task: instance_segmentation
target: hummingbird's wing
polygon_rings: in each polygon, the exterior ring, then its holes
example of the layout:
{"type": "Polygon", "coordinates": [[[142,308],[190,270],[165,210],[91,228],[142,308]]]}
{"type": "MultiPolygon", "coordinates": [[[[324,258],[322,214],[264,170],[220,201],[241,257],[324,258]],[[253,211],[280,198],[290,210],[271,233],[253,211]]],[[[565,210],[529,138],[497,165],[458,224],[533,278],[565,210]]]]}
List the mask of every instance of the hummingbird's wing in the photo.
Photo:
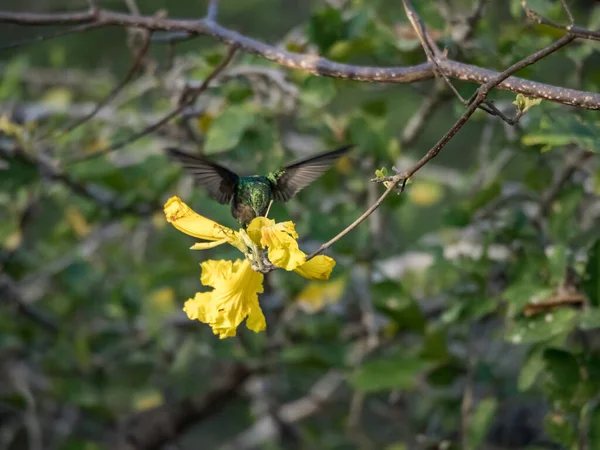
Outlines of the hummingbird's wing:
{"type": "Polygon", "coordinates": [[[314,181],[332,166],[336,160],[345,154],[353,145],[349,145],[333,151],[325,153],[302,160],[281,169],[273,174],[275,181],[273,184],[273,191],[274,199],[282,202],[286,202],[298,192],[314,181]]]}
{"type": "Polygon", "coordinates": [[[168,148],[167,151],[169,156],[181,163],[185,170],[194,176],[194,179],[208,190],[210,195],[220,203],[225,204],[230,202],[233,196],[236,185],[238,181],[238,175],[223,167],[198,156],[194,156],[174,148],[168,148]]]}

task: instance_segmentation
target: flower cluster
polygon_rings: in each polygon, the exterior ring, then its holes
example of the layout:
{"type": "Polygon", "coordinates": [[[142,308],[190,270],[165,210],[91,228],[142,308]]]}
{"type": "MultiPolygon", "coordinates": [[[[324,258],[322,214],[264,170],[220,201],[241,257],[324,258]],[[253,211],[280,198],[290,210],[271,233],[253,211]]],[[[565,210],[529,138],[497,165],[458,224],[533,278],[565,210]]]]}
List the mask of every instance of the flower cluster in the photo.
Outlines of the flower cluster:
{"type": "Polygon", "coordinates": [[[235,247],[244,254],[245,259],[233,261],[219,260],[208,260],[202,263],[201,283],[213,288],[212,291],[199,293],[185,302],[184,310],[190,319],[207,323],[220,338],[235,336],[238,325],[247,317],[246,326],[256,332],[265,331],[266,322],[258,300],[258,294],[263,292],[263,273],[275,267],[295,272],[308,279],[317,280],[328,280],[336,261],[327,256],[319,255],[307,261],[306,254],[299,249],[297,241],[298,236],[293,223],[288,221],[279,223],[265,217],[256,217],[245,230],[234,231],[196,213],[177,197],[171,197],[165,205],[164,210],[167,221],[180,231],[203,241],[195,244],[191,249],[196,250],[209,249],[226,243],[235,247]]]}

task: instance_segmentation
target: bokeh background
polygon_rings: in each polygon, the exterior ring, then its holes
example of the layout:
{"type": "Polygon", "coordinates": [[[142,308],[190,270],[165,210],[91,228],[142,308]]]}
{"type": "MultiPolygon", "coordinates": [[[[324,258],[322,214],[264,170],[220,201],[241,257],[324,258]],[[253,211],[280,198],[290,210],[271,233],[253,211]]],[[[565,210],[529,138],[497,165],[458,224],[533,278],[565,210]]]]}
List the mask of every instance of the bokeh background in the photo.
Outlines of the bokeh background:
{"type": "MultiPolygon", "coordinates": [[[[141,448],[132,437],[158,430],[183,417],[185,425],[168,430],[158,448],[173,449],[513,449],[600,449],[600,360],[598,356],[600,265],[596,113],[545,102],[532,108],[514,128],[479,111],[435,159],[417,174],[402,195],[392,194],[371,217],[327,251],[338,262],[329,282],[310,282],[292,273],[269,273],[260,302],[267,319],[267,333],[254,334],[241,325],[235,338],[219,340],[205,324],[188,320],[181,308],[201,287],[199,263],[207,259],[236,259],[238,250],[221,247],[199,253],[188,250],[194,241],[167,224],[161,207],[170,196],[178,195],[198,212],[222,224],[236,227],[228,209],[208,197],[162,150],[169,145],[204,154],[240,173],[263,173],[299,158],[352,143],[357,147],[324,176],[287,204],[272,207],[273,218],[294,221],[307,254],[342,230],[376,200],[385,187],[369,181],[377,169],[408,168],[448,130],[465,108],[439,79],[411,84],[373,84],[317,77],[280,67],[242,52],[181,117],[110,155],[66,164],[92,155],[150,125],[174,108],[184,87],[200,83],[227,53],[226,46],[207,35],[170,46],[158,34],[134,79],[93,118],[65,135],[59,132],[87,114],[124,78],[143,39],[138,32],[108,27],[0,51],[0,115],[18,127],[15,135],[3,124],[0,144],[0,449],[64,449],[141,448]],[[55,177],[55,163],[68,175],[55,177]],[[556,299],[559,305],[531,306],[556,299]]],[[[221,1],[218,23],[254,38],[300,52],[317,52],[333,60],[360,65],[403,66],[426,60],[399,1],[249,1],[221,1]]],[[[480,2],[461,0],[413,1],[435,39],[451,58],[499,71],[558,38],[562,32],[527,22],[519,1],[489,1],[474,24],[466,20],[480,2]]],[[[600,80],[598,43],[579,41],[517,74],[521,77],[596,93],[600,80]]],[[[146,16],[164,10],[172,17],[200,18],[208,2],[139,0],[138,6],[146,16]]],[[[40,12],[85,10],[85,1],[2,0],[1,10],[40,12]]],[[[30,28],[1,24],[0,43],[6,44],[57,31],[59,27],[30,28]]],[[[568,1],[579,25],[600,28],[598,2],[568,1]]],[[[549,18],[567,23],[559,0],[531,0],[528,5],[549,18]]],[[[491,95],[498,109],[514,115],[515,94],[497,91],[491,95]]],[[[100,0],[102,8],[127,11],[127,1],[100,0]]],[[[467,99],[477,86],[455,81],[467,99]]]]}

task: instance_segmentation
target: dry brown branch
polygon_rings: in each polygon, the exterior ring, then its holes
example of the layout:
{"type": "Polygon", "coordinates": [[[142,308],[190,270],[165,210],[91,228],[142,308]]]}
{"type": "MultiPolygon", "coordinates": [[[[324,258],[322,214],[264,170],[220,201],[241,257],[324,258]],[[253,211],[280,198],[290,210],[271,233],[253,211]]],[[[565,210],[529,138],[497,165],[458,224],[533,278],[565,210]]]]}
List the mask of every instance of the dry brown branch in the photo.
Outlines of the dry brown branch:
{"type": "MultiPolygon", "coordinates": [[[[203,19],[197,21],[172,19],[154,16],[138,16],[102,9],[95,14],[89,11],[82,12],[45,14],[10,12],[0,11],[0,23],[9,23],[23,26],[70,25],[93,23],[99,26],[110,26],[133,27],[154,31],[182,32],[194,35],[208,35],[231,45],[237,45],[243,51],[263,57],[281,65],[317,75],[368,82],[410,83],[429,79],[435,76],[435,66],[432,62],[408,67],[378,67],[360,66],[337,63],[315,55],[305,55],[287,51],[283,49],[263,43],[221,26],[214,21],[203,19]]],[[[498,83],[497,88],[568,105],[578,106],[588,109],[600,109],[600,94],[569,89],[508,76],[498,83]]],[[[498,72],[447,59],[438,61],[439,66],[447,76],[461,80],[484,84],[498,76],[498,72]]],[[[574,28],[571,37],[589,38],[590,31],[583,32],[574,28]]]]}

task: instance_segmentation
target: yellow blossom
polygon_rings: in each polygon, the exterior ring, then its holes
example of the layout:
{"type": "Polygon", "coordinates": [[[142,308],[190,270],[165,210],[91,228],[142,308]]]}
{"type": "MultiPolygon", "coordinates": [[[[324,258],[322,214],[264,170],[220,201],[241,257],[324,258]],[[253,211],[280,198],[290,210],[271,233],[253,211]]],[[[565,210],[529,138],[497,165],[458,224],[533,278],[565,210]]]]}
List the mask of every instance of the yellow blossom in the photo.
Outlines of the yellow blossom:
{"type": "Polygon", "coordinates": [[[171,197],[164,206],[164,210],[167,221],[180,231],[191,236],[211,242],[205,243],[197,243],[191,248],[196,249],[202,249],[211,248],[225,243],[229,243],[244,252],[245,247],[238,233],[196,213],[177,197],[171,197]]]}
{"type": "Polygon", "coordinates": [[[213,291],[198,293],[185,303],[184,310],[191,320],[197,319],[210,325],[214,332],[221,338],[235,336],[237,326],[247,317],[246,326],[257,333],[266,329],[266,322],[258,301],[258,294],[263,292],[263,274],[253,269],[253,267],[263,268],[265,251],[271,264],[289,271],[293,270],[300,275],[311,280],[328,280],[336,262],[328,256],[319,255],[307,261],[306,254],[299,249],[297,241],[298,236],[292,221],[279,223],[264,217],[257,217],[244,229],[234,231],[196,213],[177,197],[173,197],[165,204],[164,211],[168,222],[184,233],[203,240],[190,248],[197,250],[208,249],[226,243],[236,247],[244,254],[246,259],[233,261],[209,260],[201,264],[202,270],[201,281],[204,285],[213,287],[213,291]]]}
{"type": "Polygon", "coordinates": [[[323,255],[319,255],[314,257],[294,270],[297,273],[305,278],[313,280],[325,280],[329,279],[331,273],[336,263],[331,257],[323,255]]]}
{"type": "Polygon", "coordinates": [[[247,260],[225,261],[218,261],[210,260],[203,263],[201,280],[204,285],[215,288],[209,292],[197,293],[193,299],[189,299],[185,304],[184,310],[190,319],[207,323],[220,338],[235,336],[237,326],[247,317],[246,326],[253,331],[258,332],[266,330],[266,322],[258,301],[258,293],[263,293],[263,275],[253,270],[247,260]]]}
{"type": "Polygon", "coordinates": [[[274,220],[263,217],[256,217],[249,225],[247,231],[249,236],[255,244],[268,248],[268,257],[270,262],[277,266],[289,271],[295,269],[306,262],[306,255],[299,248],[296,240],[298,236],[295,230],[294,224],[290,221],[276,224],[274,220]]]}

